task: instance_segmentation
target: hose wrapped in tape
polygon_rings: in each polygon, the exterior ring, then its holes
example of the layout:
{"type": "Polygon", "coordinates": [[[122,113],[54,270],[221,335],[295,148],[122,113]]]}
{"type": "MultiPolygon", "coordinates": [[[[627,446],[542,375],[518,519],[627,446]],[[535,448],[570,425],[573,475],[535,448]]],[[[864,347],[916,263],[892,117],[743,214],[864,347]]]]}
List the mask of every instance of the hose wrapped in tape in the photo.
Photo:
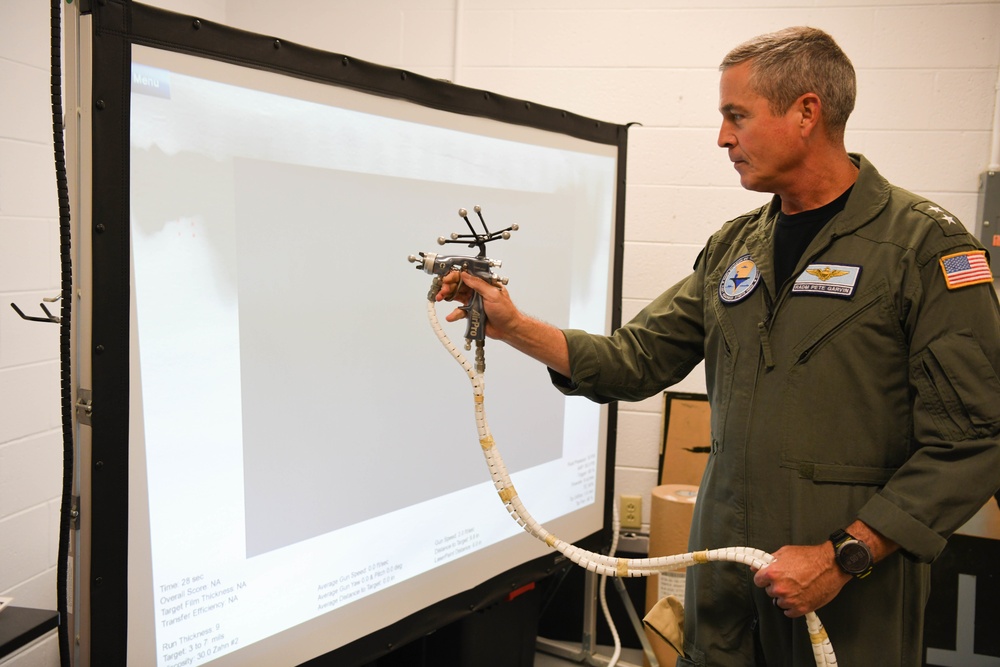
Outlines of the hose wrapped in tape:
{"type": "MultiPolygon", "coordinates": [[[[732,547],[652,558],[625,559],[581,549],[552,535],[530,515],[518,496],[488,426],[485,413],[483,372],[476,369],[450,340],[439,322],[435,306],[440,280],[436,278],[428,295],[428,317],[433,330],[446,349],[464,369],[472,384],[475,418],[480,444],[495,488],[511,517],[527,532],[561,553],[572,562],[595,574],[614,577],[641,577],[684,568],[697,564],[722,561],[742,563],[754,569],[761,569],[774,561],[773,556],[761,550],[748,547],[732,547]]],[[[836,656],[829,638],[817,615],[812,612],[804,615],[817,667],[837,667],[836,656]]],[[[478,341],[477,355],[483,356],[482,341],[478,341]]]]}

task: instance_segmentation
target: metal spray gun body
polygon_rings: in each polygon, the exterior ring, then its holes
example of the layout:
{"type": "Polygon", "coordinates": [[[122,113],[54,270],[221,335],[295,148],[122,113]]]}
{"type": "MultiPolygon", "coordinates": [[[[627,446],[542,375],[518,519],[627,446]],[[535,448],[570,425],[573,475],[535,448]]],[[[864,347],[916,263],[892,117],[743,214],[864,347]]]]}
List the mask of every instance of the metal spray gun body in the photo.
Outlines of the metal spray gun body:
{"type": "MultiPolygon", "coordinates": [[[[472,234],[451,234],[450,238],[438,237],[439,246],[451,243],[463,243],[480,250],[477,256],[445,255],[421,252],[417,255],[410,255],[407,260],[417,264],[416,268],[436,276],[444,276],[454,270],[466,271],[494,285],[506,285],[509,279],[495,275],[492,270],[501,266],[503,261],[486,258],[486,243],[499,239],[510,239],[510,232],[518,230],[517,224],[496,232],[489,232],[478,205],[473,208],[483,227],[485,234],[477,234],[468,218],[467,209],[459,209],[459,216],[463,218],[472,234]]],[[[466,313],[467,327],[465,336],[466,349],[470,349],[473,340],[481,347],[485,339],[486,315],[481,295],[475,292],[467,305],[459,307],[466,313]]]]}

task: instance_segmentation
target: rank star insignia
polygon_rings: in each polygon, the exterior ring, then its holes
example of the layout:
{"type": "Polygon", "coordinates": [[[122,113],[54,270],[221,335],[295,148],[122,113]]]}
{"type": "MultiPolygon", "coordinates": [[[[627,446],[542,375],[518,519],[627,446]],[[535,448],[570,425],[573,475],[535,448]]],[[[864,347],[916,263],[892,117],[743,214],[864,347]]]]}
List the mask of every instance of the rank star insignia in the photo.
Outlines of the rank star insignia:
{"type": "Polygon", "coordinates": [[[961,234],[964,230],[959,219],[948,211],[940,206],[928,201],[924,201],[914,206],[914,210],[921,212],[937,222],[943,231],[948,235],[961,234]]]}
{"type": "Polygon", "coordinates": [[[844,270],[834,269],[830,267],[825,267],[821,269],[807,269],[806,272],[820,279],[821,281],[826,282],[833,278],[846,275],[850,272],[844,270]]]}

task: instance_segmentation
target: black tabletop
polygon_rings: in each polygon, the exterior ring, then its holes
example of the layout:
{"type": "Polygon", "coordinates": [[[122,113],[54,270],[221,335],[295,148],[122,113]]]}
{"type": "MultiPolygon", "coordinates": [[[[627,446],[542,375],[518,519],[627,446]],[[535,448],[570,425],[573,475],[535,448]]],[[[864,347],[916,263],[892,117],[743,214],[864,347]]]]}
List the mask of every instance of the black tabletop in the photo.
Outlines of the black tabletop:
{"type": "Polygon", "coordinates": [[[0,658],[10,654],[50,631],[57,628],[59,615],[56,611],[9,606],[0,613],[0,658]]]}

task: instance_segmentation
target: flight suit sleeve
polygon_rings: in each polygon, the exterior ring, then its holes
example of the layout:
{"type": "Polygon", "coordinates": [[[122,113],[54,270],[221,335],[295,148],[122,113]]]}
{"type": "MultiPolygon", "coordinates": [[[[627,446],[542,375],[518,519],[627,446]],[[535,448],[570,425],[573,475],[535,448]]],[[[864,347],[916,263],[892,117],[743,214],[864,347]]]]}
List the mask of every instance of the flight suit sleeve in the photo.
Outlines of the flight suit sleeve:
{"type": "Polygon", "coordinates": [[[704,285],[704,261],[700,256],[692,274],[667,290],[611,336],[602,336],[571,329],[563,331],[569,346],[571,377],[566,379],[553,373],[553,384],[565,394],[585,396],[598,402],[642,400],[683,379],[704,357],[703,301],[704,285]]]}
{"type": "Polygon", "coordinates": [[[888,482],[861,510],[857,517],[887,537],[919,561],[930,562],[942,551],[949,536],[977,512],[1000,488],[1000,307],[993,285],[987,282],[948,289],[939,261],[935,258],[922,268],[905,322],[910,348],[909,376],[913,416],[913,453],[888,482]]]}

